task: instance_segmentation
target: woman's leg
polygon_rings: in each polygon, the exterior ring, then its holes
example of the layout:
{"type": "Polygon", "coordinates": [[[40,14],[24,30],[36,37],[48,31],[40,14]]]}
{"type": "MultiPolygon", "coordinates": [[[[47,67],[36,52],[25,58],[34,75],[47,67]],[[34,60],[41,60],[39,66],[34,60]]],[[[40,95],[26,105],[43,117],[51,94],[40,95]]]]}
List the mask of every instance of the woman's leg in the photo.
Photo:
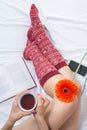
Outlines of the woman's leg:
{"type": "Polygon", "coordinates": [[[34,117],[35,116],[30,116],[29,118],[22,122],[18,125],[13,128],[13,130],[38,130],[38,126],[36,121],[34,117]]]}
{"type": "MultiPolygon", "coordinates": [[[[41,25],[41,21],[38,15],[38,11],[36,7],[33,4],[30,11],[30,14],[32,27],[29,31],[28,34],[28,38],[32,40],[35,40],[36,44],[38,44],[39,47],[44,56],[47,57],[47,58],[58,70],[64,77],[70,79],[71,81],[73,74],[72,72],[65,62],[63,58],[59,52],[52,44],[49,39],[46,35],[46,33],[42,24],[41,25]]],[[[64,128],[65,129],[66,124],[68,124],[70,125],[67,125],[66,129],[68,129],[68,127],[70,128],[71,126],[73,130],[72,124],[73,126],[74,124],[74,129],[76,128],[78,120],[77,119],[79,116],[79,114],[78,114],[80,110],[79,111],[80,107],[80,103],[81,91],[82,88],[80,84],[76,79],[75,82],[78,85],[79,89],[78,102],[78,106],[76,110],[69,120],[65,123],[64,128]],[[71,123],[72,119],[74,119],[73,123],[71,123]]],[[[48,94],[50,90],[49,85],[45,85],[49,87],[44,87],[45,90],[48,94]]]]}
{"type": "Polygon", "coordinates": [[[43,87],[47,94],[48,94],[53,97],[53,98],[46,111],[45,116],[47,123],[50,129],[51,128],[53,130],[58,130],[64,123],[72,114],[75,110],[76,109],[78,100],[77,97],[74,99],[74,101],[68,103],[64,102],[63,102],[56,97],[54,89],[55,89],[55,86],[57,82],[65,78],[64,77],[64,76],[60,74],[56,68],[44,57],[38,48],[36,44],[32,43],[31,44],[29,40],[28,42],[25,49],[24,53],[24,57],[27,59],[31,59],[34,65],[36,73],[40,83],[43,87]]]}
{"type": "MultiPolygon", "coordinates": [[[[41,51],[44,56],[50,61],[51,65],[55,66],[59,70],[57,75],[56,71],[54,68],[55,72],[54,75],[52,71],[50,71],[50,73],[47,71],[43,71],[48,73],[45,74],[44,72],[44,75],[39,80],[41,84],[46,92],[48,94],[53,97],[53,99],[48,108],[46,112],[46,119],[50,128],[55,129],[55,130],[61,127],[69,118],[73,113],[75,110],[77,106],[78,100],[78,98],[75,98],[75,100],[73,102],[67,103],[60,101],[55,95],[54,88],[57,82],[61,80],[62,79],[66,78],[72,80],[72,73],[68,66],[67,65],[64,59],[57,49],[53,46],[51,42],[47,36],[44,29],[38,16],[38,11],[37,9],[33,4],[30,11],[31,22],[32,26],[29,30],[28,34],[28,38],[32,41],[33,41],[37,44],[41,51]],[[57,120],[53,120],[55,119],[55,112],[57,116],[56,119],[57,120]],[[43,84],[42,82],[43,80],[43,84]]],[[[30,49],[29,45],[26,50],[24,52],[24,56],[27,60],[28,59],[30,50],[29,47],[30,49]]],[[[42,69],[43,67],[45,68],[43,65],[42,68],[37,72],[43,73],[39,71],[44,69],[42,69]]],[[[39,69],[39,65],[38,63],[38,67],[39,69]]],[[[48,67],[49,69],[49,64],[48,67]]],[[[78,88],[80,88],[79,86],[78,88]]]]}

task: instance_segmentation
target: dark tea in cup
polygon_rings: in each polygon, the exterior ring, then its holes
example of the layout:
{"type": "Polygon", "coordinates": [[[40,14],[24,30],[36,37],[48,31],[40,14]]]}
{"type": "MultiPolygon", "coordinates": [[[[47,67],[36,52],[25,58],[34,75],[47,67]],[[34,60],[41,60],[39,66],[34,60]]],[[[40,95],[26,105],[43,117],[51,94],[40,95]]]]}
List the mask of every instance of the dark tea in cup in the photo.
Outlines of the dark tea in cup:
{"type": "Polygon", "coordinates": [[[18,101],[18,105],[21,110],[26,111],[31,111],[35,109],[37,104],[37,101],[34,95],[28,92],[26,92],[21,95],[20,96],[18,101]]]}

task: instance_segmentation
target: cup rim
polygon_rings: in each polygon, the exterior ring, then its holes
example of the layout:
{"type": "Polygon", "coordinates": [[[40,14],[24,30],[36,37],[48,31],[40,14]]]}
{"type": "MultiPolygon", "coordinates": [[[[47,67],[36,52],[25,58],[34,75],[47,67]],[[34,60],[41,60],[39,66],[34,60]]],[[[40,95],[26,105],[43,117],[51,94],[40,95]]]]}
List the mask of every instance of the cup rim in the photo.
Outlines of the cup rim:
{"type": "Polygon", "coordinates": [[[21,110],[25,112],[29,112],[34,110],[35,109],[37,105],[37,101],[34,95],[35,94],[33,94],[29,92],[24,92],[24,93],[20,95],[18,101],[18,105],[21,110]],[[23,108],[21,105],[21,100],[24,95],[26,95],[29,94],[33,96],[34,97],[34,101],[35,101],[34,105],[31,109],[27,109],[29,110],[23,108]]]}

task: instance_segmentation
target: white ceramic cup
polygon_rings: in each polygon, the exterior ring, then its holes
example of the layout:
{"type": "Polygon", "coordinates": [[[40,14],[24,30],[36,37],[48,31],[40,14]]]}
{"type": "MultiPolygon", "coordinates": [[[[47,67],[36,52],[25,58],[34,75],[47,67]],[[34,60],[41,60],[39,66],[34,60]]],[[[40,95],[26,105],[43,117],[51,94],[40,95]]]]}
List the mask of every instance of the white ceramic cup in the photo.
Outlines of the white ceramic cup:
{"type": "Polygon", "coordinates": [[[21,110],[27,112],[31,111],[35,109],[37,105],[37,100],[33,94],[28,92],[23,92],[25,93],[21,94],[18,100],[18,105],[21,110]]]}

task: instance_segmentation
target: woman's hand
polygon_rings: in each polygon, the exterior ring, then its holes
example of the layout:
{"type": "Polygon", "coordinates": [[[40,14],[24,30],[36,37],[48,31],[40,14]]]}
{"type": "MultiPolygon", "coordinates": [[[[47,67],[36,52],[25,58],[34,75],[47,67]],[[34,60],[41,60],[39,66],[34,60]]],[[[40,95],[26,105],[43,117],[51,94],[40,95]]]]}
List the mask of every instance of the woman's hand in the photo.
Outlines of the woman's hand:
{"type": "Polygon", "coordinates": [[[50,102],[48,99],[40,94],[37,95],[38,104],[36,110],[36,114],[35,115],[36,117],[40,117],[41,118],[42,117],[43,119],[45,112],[45,111],[48,106],[50,102]]]}
{"type": "Polygon", "coordinates": [[[39,94],[38,93],[37,98],[38,102],[36,110],[35,119],[36,117],[37,124],[39,128],[39,130],[49,130],[47,123],[44,117],[45,116],[45,112],[50,102],[47,98],[39,94]]]}
{"type": "Polygon", "coordinates": [[[29,115],[33,113],[34,111],[35,113],[34,109],[32,112],[23,112],[18,106],[18,99],[21,94],[29,90],[26,90],[22,92],[17,94],[14,101],[12,105],[12,108],[9,116],[9,120],[12,122],[15,122],[21,118],[27,115],[29,115]]]}

